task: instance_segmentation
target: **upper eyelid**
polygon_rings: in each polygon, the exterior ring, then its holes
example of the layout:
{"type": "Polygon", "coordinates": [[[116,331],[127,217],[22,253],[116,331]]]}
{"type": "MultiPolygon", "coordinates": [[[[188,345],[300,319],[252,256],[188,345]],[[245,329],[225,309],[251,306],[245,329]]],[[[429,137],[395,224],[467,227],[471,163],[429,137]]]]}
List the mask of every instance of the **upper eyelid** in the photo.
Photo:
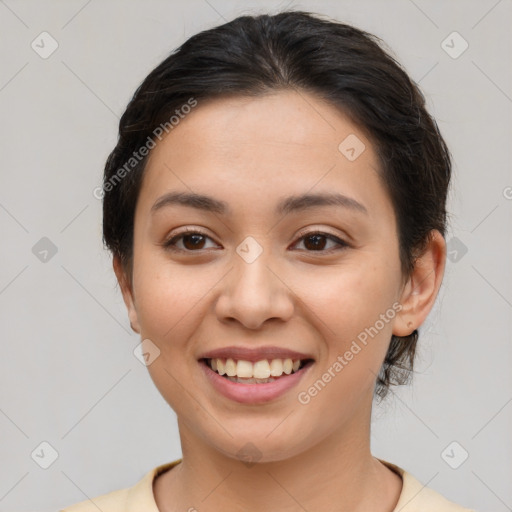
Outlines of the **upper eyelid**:
{"type": "MultiPolygon", "coordinates": [[[[337,244],[339,248],[350,247],[350,244],[342,237],[331,233],[327,231],[319,230],[313,230],[303,233],[299,233],[297,241],[294,245],[298,244],[301,241],[308,236],[319,235],[323,236],[337,244]]],[[[320,253],[325,252],[329,252],[329,249],[324,251],[306,251],[311,253],[318,252],[320,253]]]]}
{"type": "MultiPolygon", "coordinates": [[[[164,240],[160,245],[164,246],[164,248],[173,244],[170,243],[174,240],[179,239],[184,236],[188,234],[199,234],[202,236],[209,238],[215,242],[214,238],[204,231],[200,229],[196,228],[186,228],[181,231],[170,236],[165,238],[164,240]]],[[[186,251],[189,252],[195,252],[193,251],[186,251]]]]}
{"type": "Polygon", "coordinates": [[[338,239],[344,242],[345,242],[344,237],[345,239],[345,236],[332,233],[324,229],[320,228],[316,228],[316,230],[313,226],[313,228],[303,228],[305,229],[299,231],[297,235],[298,237],[302,238],[309,235],[313,235],[318,234],[330,236],[338,239]]]}

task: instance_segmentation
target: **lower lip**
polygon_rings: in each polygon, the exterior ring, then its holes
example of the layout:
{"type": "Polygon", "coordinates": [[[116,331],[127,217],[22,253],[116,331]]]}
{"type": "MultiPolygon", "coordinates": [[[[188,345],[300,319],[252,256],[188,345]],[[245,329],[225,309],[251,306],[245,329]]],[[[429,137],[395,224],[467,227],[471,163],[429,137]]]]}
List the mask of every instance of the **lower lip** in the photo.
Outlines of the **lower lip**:
{"type": "Polygon", "coordinates": [[[292,388],[297,385],[304,375],[314,363],[310,362],[298,371],[289,375],[284,375],[269,383],[257,383],[247,384],[235,382],[221,376],[216,372],[212,370],[204,360],[199,361],[200,366],[212,385],[219,393],[232,400],[242,403],[255,404],[268,402],[282,395],[292,388]]]}

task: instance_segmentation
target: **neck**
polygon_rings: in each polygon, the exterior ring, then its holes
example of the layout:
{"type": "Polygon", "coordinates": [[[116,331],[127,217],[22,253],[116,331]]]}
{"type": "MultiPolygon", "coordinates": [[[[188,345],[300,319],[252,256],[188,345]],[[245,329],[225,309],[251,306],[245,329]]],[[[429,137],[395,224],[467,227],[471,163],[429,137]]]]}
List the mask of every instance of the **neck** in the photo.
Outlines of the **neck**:
{"type": "Polygon", "coordinates": [[[225,455],[194,434],[188,427],[179,421],[183,460],[175,469],[164,474],[155,485],[155,496],[160,512],[170,512],[176,510],[244,511],[257,512],[272,509],[288,512],[301,512],[309,510],[360,512],[370,510],[377,512],[389,512],[393,510],[400,495],[402,484],[401,478],[372,456],[370,450],[370,413],[364,419],[356,418],[310,448],[284,460],[266,462],[246,463],[225,455]]]}

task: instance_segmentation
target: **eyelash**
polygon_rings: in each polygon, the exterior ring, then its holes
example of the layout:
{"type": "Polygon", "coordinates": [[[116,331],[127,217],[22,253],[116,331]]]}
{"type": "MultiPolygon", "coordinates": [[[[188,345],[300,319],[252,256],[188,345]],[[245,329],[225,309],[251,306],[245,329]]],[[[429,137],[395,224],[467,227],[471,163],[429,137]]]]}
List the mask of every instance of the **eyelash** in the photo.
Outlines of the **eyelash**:
{"type": "MultiPolygon", "coordinates": [[[[337,243],[339,247],[326,250],[305,250],[305,252],[312,253],[331,253],[331,252],[345,249],[351,246],[343,240],[329,233],[320,231],[304,231],[299,234],[298,242],[310,236],[319,235],[337,243]]],[[[175,235],[171,238],[163,243],[162,246],[167,250],[177,252],[188,253],[199,252],[204,249],[200,249],[196,251],[192,250],[177,248],[175,245],[177,241],[187,235],[194,234],[212,239],[207,234],[197,229],[192,229],[188,228],[183,231],[175,235]]]]}

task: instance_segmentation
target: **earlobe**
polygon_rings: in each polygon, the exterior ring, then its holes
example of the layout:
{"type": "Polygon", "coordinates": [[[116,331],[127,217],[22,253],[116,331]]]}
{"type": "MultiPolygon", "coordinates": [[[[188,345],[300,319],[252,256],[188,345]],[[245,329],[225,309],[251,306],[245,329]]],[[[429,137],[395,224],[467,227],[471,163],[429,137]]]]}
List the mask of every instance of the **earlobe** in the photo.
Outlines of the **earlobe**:
{"type": "Polygon", "coordinates": [[[133,294],[133,288],[119,257],[114,255],[113,262],[113,268],[117,278],[122,294],[124,302],[127,308],[131,329],[140,335],[140,327],[133,294]]]}
{"type": "Polygon", "coordinates": [[[428,243],[422,254],[416,259],[413,270],[402,292],[400,303],[402,308],[396,317],[393,327],[393,334],[397,336],[408,336],[424,322],[433,306],[443,279],[446,257],[446,243],[440,231],[434,230],[430,234],[428,243]]]}

